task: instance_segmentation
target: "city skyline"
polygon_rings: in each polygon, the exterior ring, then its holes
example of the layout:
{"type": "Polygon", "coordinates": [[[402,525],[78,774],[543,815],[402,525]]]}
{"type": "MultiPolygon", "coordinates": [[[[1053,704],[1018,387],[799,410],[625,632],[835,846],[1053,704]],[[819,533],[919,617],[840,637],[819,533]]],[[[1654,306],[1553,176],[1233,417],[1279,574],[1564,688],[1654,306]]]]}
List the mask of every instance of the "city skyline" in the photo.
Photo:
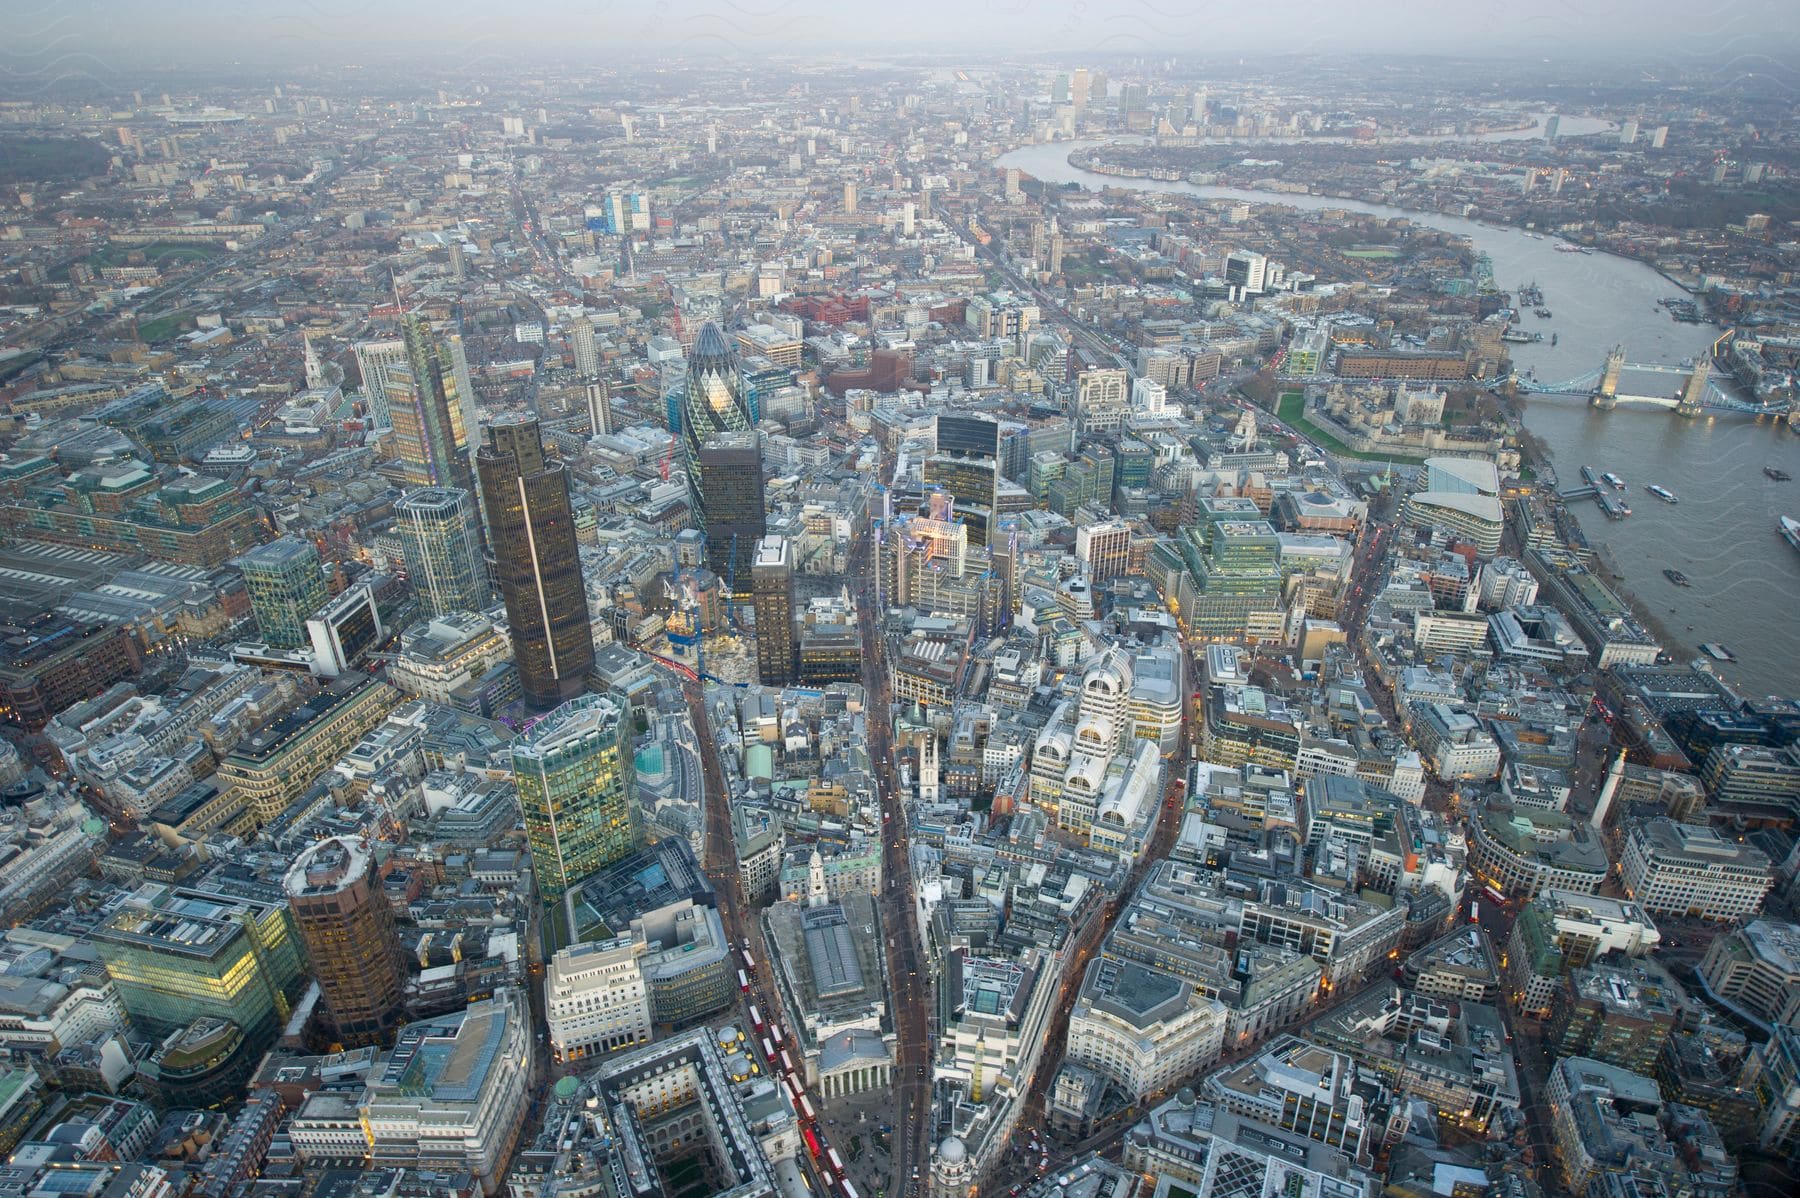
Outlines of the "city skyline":
{"type": "Polygon", "coordinates": [[[1800,125],[1788,90],[1796,17],[1773,6],[1170,6],[1017,0],[875,9],[775,3],[219,6],[168,14],[134,1],[11,17],[0,96],[0,1158],[20,1194],[360,1195],[813,1198],[1774,1198],[1800,1162],[1800,125]]]}

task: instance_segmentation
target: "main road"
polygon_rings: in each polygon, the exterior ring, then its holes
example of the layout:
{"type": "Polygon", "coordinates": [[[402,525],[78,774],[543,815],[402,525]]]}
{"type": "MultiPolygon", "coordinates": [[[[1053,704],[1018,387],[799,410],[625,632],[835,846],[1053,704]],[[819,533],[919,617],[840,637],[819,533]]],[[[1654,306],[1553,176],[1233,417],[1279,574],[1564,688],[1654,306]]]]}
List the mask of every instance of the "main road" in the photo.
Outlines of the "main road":
{"type": "Polygon", "coordinates": [[[944,224],[953,230],[1017,290],[1036,299],[1041,307],[1055,312],[1068,327],[1072,339],[1078,347],[1086,349],[1091,356],[1118,368],[1129,368],[1130,364],[1117,350],[1115,341],[1091,322],[1073,315],[1055,296],[1020,276],[1002,252],[992,244],[984,244],[940,205],[935,211],[944,224]]]}
{"type": "MultiPolygon", "coordinates": [[[[1184,709],[1183,730],[1180,745],[1168,765],[1160,810],[1148,844],[1130,871],[1123,889],[1109,900],[1103,910],[1090,917],[1076,934],[1079,938],[1067,958],[1055,1006],[1045,1034],[1045,1043],[1029,1084],[1015,1139],[1026,1129],[1041,1129],[1046,1109],[1048,1091],[1063,1062],[1072,1011],[1088,965],[1152,866],[1170,852],[1185,809],[1185,776],[1188,757],[1187,714],[1184,709]]],[[[990,1178],[984,1190],[993,1193],[1042,1171],[1034,1169],[1028,1157],[1017,1167],[1009,1156],[990,1178]]]]}
{"type": "MultiPolygon", "coordinates": [[[[759,1042],[749,1022],[748,1006],[756,1004],[769,1023],[779,1022],[791,1032],[801,1022],[783,1010],[760,925],[742,885],[740,865],[730,813],[730,789],[726,786],[705,700],[705,685],[698,677],[678,675],[698,745],[704,792],[703,812],[704,834],[703,870],[715,886],[719,915],[731,955],[740,965],[742,946],[748,943],[758,964],[743,1002],[741,1030],[745,1033],[752,1059],[762,1059],[759,1042]]],[[[820,1164],[804,1152],[800,1154],[801,1167],[818,1193],[828,1192],[819,1174],[820,1164]]],[[[804,1066],[796,1074],[797,1085],[804,1082],[804,1066]]],[[[775,1076],[780,1067],[769,1061],[770,1076],[775,1076]]]]}
{"type": "Polygon", "coordinates": [[[867,744],[881,809],[883,854],[882,888],[879,900],[889,977],[890,1015],[896,1038],[894,1175],[889,1194],[920,1195],[927,1189],[933,1122],[931,1102],[931,1007],[933,984],[929,971],[921,969],[923,945],[919,932],[910,856],[906,804],[898,788],[893,756],[891,679],[886,662],[885,642],[876,619],[873,590],[873,536],[865,527],[851,555],[850,575],[857,580],[858,627],[862,646],[867,744]]]}

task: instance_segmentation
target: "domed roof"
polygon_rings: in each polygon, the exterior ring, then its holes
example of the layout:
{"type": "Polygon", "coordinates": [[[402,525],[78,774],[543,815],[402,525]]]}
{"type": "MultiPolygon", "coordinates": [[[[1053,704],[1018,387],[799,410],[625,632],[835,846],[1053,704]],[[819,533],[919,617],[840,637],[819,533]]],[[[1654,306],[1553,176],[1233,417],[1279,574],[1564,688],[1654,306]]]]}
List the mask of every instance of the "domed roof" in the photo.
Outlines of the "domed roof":
{"type": "Polygon", "coordinates": [[[709,322],[704,325],[692,351],[692,360],[710,359],[715,360],[731,358],[731,349],[720,326],[715,322],[709,322]]]}
{"type": "Polygon", "coordinates": [[[939,1146],[938,1153],[939,1157],[947,1163],[960,1163],[966,1159],[967,1152],[966,1147],[961,1139],[953,1135],[945,1138],[939,1146]]]}

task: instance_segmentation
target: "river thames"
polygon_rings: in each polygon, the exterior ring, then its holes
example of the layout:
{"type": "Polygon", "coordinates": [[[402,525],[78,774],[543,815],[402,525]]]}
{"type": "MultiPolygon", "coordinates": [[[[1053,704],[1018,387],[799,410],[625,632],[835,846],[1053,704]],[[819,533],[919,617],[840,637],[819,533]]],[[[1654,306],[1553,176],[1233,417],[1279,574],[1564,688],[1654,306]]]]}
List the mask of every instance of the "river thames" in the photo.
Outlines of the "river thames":
{"type": "MultiPolygon", "coordinates": [[[[1779,515],[1800,516],[1800,481],[1779,484],[1764,477],[1762,465],[1775,465],[1800,480],[1800,438],[1784,427],[1728,414],[1688,421],[1662,409],[1595,410],[1579,399],[1538,398],[1526,406],[1526,426],[1547,444],[1564,485],[1577,485],[1583,464],[1624,477],[1633,517],[1611,522],[1585,501],[1572,510],[1646,614],[1663,626],[1671,651],[1690,655],[1703,640],[1724,643],[1739,659],[1715,668],[1747,694],[1793,694],[1800,685],[1800,556],[1778,534],[1779,515]],[[1667,505],[1644,490],[1653,483],[1669,489],[1681,502],[1667,505]],[[1680,589],[1662,576],[1667,567],[1687,574],[1692,586],[1680,589]]],[[[1100,175],[1069,165],[1068,154],[1105,142],[1063,142],[1023,147],[996,160],[1049,183],[1173,192],[1312,210],[1343,209],[1405,219],[1465,236],[1492,260],[1496,282],[1505,290],[1536,282],[1553,317],[1525,326],[1546,336],[1545,342],[1511,347],[1516,366],[1549,383],[1575,378],[1597,369],[1613,345],[1623,346],[1629,363],[1671,366],[1705,355],[1722,328],[1674,322],[1657,301],[1682,294],[1677,286],[1643,263],[1611,255],[1558,252],[1552,239],[1445,215],[1344,200],[1100,175]]],[[[1679,375],[1626,372],[1623,394],[1671,394],[1682,384],[1679,375]]]]}

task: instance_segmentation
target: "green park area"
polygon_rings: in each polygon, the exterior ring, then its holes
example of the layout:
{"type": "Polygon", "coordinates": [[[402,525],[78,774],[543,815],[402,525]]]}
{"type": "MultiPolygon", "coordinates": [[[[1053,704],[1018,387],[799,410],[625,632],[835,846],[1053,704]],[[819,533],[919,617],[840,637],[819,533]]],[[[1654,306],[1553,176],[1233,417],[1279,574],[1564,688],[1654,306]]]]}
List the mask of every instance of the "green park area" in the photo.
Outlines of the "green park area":
{"type": "Polygon", "coordinates": [[[193,318],[187,314],[173,313],[142,321],[138,325],[138,339],[147,344],[152,344],[170,339],[187,330],[193,323],[193,318]]]}
{"type": "Polygon", "coordinates": [[[179,242],[153,242],[140,245],[113,243],[98,249],[85,260],[94,269],[128,265],[136,253],[142,252],[144,264],[167,270],[181,263],[204,261],[218,255],[222,247],[207,243],[179,242]]]}
{"type": "Polygon", "coordinates": [[[1366,453],[1349,448],[1329,432],[1313,423],[1306,417],[1304,392],[1298,390],[1287,390],[1282,393],[1278,401],[1277,414],[1284,423],[1302,433],[1333,455],[1358,460],[1414,464],[1424,460],[1420,456],[1395,453],[1366,453]]]}

